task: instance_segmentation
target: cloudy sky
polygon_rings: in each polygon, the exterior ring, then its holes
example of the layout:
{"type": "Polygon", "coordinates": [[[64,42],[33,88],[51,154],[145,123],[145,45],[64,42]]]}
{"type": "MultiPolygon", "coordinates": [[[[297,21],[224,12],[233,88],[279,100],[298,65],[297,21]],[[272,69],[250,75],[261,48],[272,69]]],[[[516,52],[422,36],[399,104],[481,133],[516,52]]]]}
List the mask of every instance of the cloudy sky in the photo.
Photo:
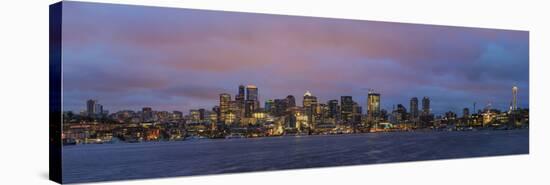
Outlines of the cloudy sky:
{"type": "Polygon", "coordinates": [[[472,103],[477,101],[477,109],[491,102],[494,108],[507,109],[512,98],[511,89],[513,85],[519,86],[519,107],[529,107],[529,34],[525,31],[516,31],[409,24],[288,16],[181,9],[69,2],[64,2],[63,23],[63,102],[65,110],[84,111],[86,99],[96,99],[112,112],[124,109],[138,110],[145,106],[150,106],[157,110],[176,110],[185,111],[198,108],[210,108],[217,104],[219,93],[236,94],[238,85],[254,84],[258,86],[261,100],[283,98],[292,93],[301,105],[303,93],[307,90],[324,102],[347,94],[365,108],[367,89],[374,89],[381,94],[382,108],[390,110],[394,104],[403,103],[408,109],[410,97],[431,97],[433,111],[438,114],[450,110],[461,113],[462,107],[472,108],[472,103]]]}

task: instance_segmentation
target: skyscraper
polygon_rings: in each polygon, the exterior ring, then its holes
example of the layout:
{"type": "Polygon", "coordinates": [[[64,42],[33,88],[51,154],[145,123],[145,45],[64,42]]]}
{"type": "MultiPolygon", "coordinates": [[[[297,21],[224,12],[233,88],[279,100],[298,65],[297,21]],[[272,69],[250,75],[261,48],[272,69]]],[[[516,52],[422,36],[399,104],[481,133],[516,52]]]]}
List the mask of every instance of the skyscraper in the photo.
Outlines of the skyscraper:
{"type": "Polygon", "coordinates": [[[317,107],[316,106],[315,115],[317,120],[325,120],[323,119],[327,118],[329,109],[328,110],[328,105],[323,103],[319,103],[317,107]]]}
{"type": "Polygon", "coordinates": [[[340,108],[338,104],[338,100],[329,100],[327,104],[328,104],[328,116],[329,118],[338,119],[338,115],[340,111],[340,108]]]}
{"type": "Polygon", "coordinates": [[[271,113],[273,111],[274,107],[274,101],[270,99],[268,100],[266,100],[265,103],[264,107],[266,112],[271,113]]]}
{"type": "Polygon", "coordinates": [[[418,98],[417,97],[413,97],[412,99],[411,97],[410,104],[410,113],[411,119],[417,119],[419,116],[418,102],[418,98]]]}
{"type": "Polygon", "coordinates": [[[292,95],[288,95],[286,98],[287,104],[287,108],[291,108],[296,106],[296,104],[295,97],[292,95]]]}
{"type": "Polygon", "coordinates": [[[244,115],[245,91],[245,86],[243,85],[239,85],[238,92],[238,93],[235,97],[235,102],[236,100],[237,108],[240,110],[236,113],[238,116],[239,117],[243,117],[244,115]]]}
{"type": "Polygon", "coordinates": [[[308,91],[307,90],[303,97],[303,107],[306,115],[308,119],[307,122],[310,124],[312,124],[314,120],[314,112],[316,108],[318,101],[317,103],[317,98],[314,96],[308,91]]]}
{"type": "Polygon", "coordinates": [[[397,107],[396,111],[398,116],[397,118],[400,122],[401,121],[407,120],[407,111],[405,107],[401,104],[398,104],[397,107]]]}
{"type": "Polygon", "coordinates": [[[250,100],[254,101],[254,108],[256,109],[260,108],[259,104],[258,93],[258,88],[254,85],[247,85],[246,88],[246,100],[250,100]]]}
{"type": "Polygon", "coordinates": [[[303,106],[304,108],[311,107],[311,105],[319,103],[317,101],[317,97],[314,96],[308,91],[304,94],[303,99],[303,106]]]}
{"type": "Polygon", "coordinates": [[[375,91],[370,90],[368,94],[367,101],[367,113],[368,119],[372,121],[379,117],[380,115],[380,94],[378,93],[373,92],[375,91]]]}
{"type": "Polygon", "coordinates": [[[199,120],[201,120],[201,121],[205,120],[206,116],[205,117],[206,111],[204,108],[200,108],[199,110],[198,108],[199,114],[199,120]]]}
{"type": "Polygon", "coordinates": [[[275,116],[281,116],[285,114],[287,107],[287,100],[285,99],[275,99],[274,102],[274,107],[272,111],[272,114],[275,116]]]}
{"type": "Polygon", "coordinates": [[[422,102],[422,114],[427,115],[431,114],[430,113],[430,101],[429,97],[423,97],[422,102]]]}
{"type": "Polygon", "coordinates": [[[191,121],[196,123],[200,121],[200,114],[199,110],[195,109],[191,109],[190,111],[189,109],[189,117],[191,121]]]}
{"type": "Polygon", "coordinates": [[[245,98],[245,87],[244,85],[239,85],[238,92],[238,93],[235,98],[237,100],[244,100],[245,98]]]}
{"type": "Polygon", "coordinates": [[[517,109],[517,100],[518,88],[517,86],[513,86],[512,91],[512,111],[518,110],[517,109]]]}
{"type": "Polygon", "coordinates": [[[96,103],[95,106],[96,106],[95,110],[95,114],[96,116],[100,116],[102,115],[104,111],[103,109],[103,105],[102,105],[98,103],[96,103]]]}
{"type": "Polygon", "coordinates": [[[88,115],[88,116],[92,116],[96,114],[97,110],[96,112],[97,105],[96,107],[97,101],[98,100],[94,100],[90,99],[89,101],[88,99],[86,103],[87,107],[86,105],[87,109],[86,111],[88,115]]]}
{"type": "Polygon", "coordinates": [[[232,124],[238,119],[242,118],[243,117],[239,114],[238,114],[240,110],[238,106],[237,101],[231,100],[229,103],[229,109],[227,113],[226,112],[226,116],[224,119],[226,125],[232,124]]]}
{"type": "Polygon", "coordinates": [[[214,114],[216,118],[217,123],[218,122],[221,122],[221,120],[220,107],[218,106],[214,106],[212,109],[212,111],[214,114]]]}
{"type": "Polygon", "coordinates": [[[420,117],[420,125],[417,126],[421,127],[425,127],[423,128],[434,125],[433,124],[433,120],[434,118],[430,110],[430,99],[427,97],[423,97],[422,102],[422,111],[420,117]]]}
{"type": "Polygon", "coordinates": [[[352,119],[355,123],[359,123],[361,122],[362,108],[357,102],[353,102],[352,107],[352,119]]]}
{"type": "Polygon", "coordinates": [[[353,100],[351,96],[341,96],[341,113],[342,120],[346,121],[350,121],[352,120],[353,106],[353,100]]]}
{"type": "Polygon", "coordinates": [[[229,112],[231,97],[231,95],[226,93],[223,93],[219,95],[220,99],[219,105],[220,111],[220,121],[225,122],[225,119],[227,115],[229,112]]]}
{"type": "Polygon", "coordinates": [[[252,118],[253,116],[253,114],[256,109],[255,104],[256,106],[256,101],[252,100],[245,100],[245,117],[248,118],[252,118]]]}

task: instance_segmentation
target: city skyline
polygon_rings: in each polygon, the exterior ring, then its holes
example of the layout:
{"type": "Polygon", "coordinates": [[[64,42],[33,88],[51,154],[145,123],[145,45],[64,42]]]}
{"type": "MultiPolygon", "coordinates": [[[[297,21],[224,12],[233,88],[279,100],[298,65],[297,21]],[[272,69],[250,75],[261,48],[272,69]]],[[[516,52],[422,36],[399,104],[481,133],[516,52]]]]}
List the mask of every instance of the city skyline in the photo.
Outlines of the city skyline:
{"type": "MultiPolygon", "coordinates": [[[[49,139],[50,179],[59,183],[81,183],[116,180],[239,173],[434,160],[529,154],[531,117],[529,103],[529,31],[478,28],[266,14],[69,1],[49,5],[49,139]]],[[[30,137],[23,132],[15,139],[30,137]]],[[[470,174],[458,174],[460,179],[470,174]]],[[[269,179],[257,179],[259,184],[269,179]]]]}
{"type": "Polygon", "coordinates": [[[366,21],[342,20],[304,17],[189,10],[159,10],[149,7],[134,7],[128,10],[125,6],[68,2],[63,37],[64,62],[63,103],[65,110],[83,111],[86,99],[98,99],[107,110],[139,109],[152,106],[155,110],[179,110],[185,112],[192,109],[217,105],[219,93],[228,93],[234,98],[237,84],[255,84],[263,86],[259,89],[259,99],[262,105],[268,99],[283,98],[290,94],[296,96],[296,102],[302,102],[303,92],[310,91],[322,102],[350,95],[366,112],[367,89],[374,89],[381,93],[381,108],[391,110],[393,105],[402,104],[408,108],[410,98],[429,96],[434,114],[441,114],[450,110],[459,114],[464,107],[471,108],[474,101],[480,109],[490,102],[495,109],[507,110],[512,100],[511,86],[519,87],[517,102],[519,108],[529,108],[528,32],[518,31],[389,23],[366,21]],[[98,6],[107,11],[94,11],[98,6]]]}
{"type": "MultiPolygon", "coordinates": [[[[403,106],[405,113],[409,113],[413,117],[417,117],[424,113],[436,116],[443,116],[450,111],[456,114],[464,113],[464,109],[468,109],[473,114],[477,114],[477,112],[483,112],[488,109],[502,111],[510,111],[520,109],[528,109],[528,107],[517,107],[517,94],[519,89],[516,85],[511,88],[512,95],[510,104],[508,109],[501,109],[494,107],[490,104],[479,106],[476,101],[472,103],[471,107],[465,107],[459,111],[445,110],[441,113],[434,112],[432,105],[433,101],[427,96],[421,97],[423,101],[419,103],[419,97],[410,97],[409,104],[403,103],[394,104],[391,109],[385,109],[380,105],[381,99],[381,93],[375,91],[371,88],[368,93],[367,100],[372,94],[373,98],[371,103],[366,103],[365,106],[358,104],[360,113],[368,117],[374,116],[375,117],[379,116],[381,110],[390,113],[393,111],[399,111],[399,106],[403,106]],[[372,111],[373,115],[368,112],[372,111]]],[[[121,111],[140,111],[140,109],[151,109],[150,111],[180,112],[184,115],[192,114],[190,112],[202,109],[208,111],[213,111],[215,108],[229,110],[230,104],[234,102],[238,104],[239,98],[241,98],[243,106],[246,106],[246,101],[251,100],[257,100],[259,88],[255,85],[250,84],[245,86],[241,84],[235,94],[227,93],[219,93],[217,104],[190,108],[186,111],[178,110],[159,110],[146,105],[136,109],[127,108],[115,110],[111,113],[108,109],[103,109],[103,105],[99,104],[99,100],[95,99],[87,99],[85,103],[85,109],[78,112],[83,112],[89,115],[94,114],[98,114],[97,108],[100,114],[104,111],[109,114],[115,113],[121,111]],[[253,88],[255,92],[249,93],[249,88],[253,88]]],[[[301,101],[297,101],[294,95],[288,95],[287,97],[283,97],[268,99],[264,102],[254,101],[254,110],[249,111],[256,111],[256,109],[267,109],[268,102],[272,104],[278,100],[282,100],[286,99],[290,96],[294,99],[295,106],[305,108],[313,104],[317,105],[322,104],[329,106],[334,100],[338,106],[342,106],[342,98],[347,97],[351,97],[353,103],[357,103],[353,97],[344,95],[337,98],[325,100],[320,99],[309,91],[305,91],[301,101]],[[306,97],[315,98],[312,100],[305,100],[306,97]]],[[[241,107],[244,112],[245,107],[241,107]]],[[[79,111],[73,111],[75,114],[79,111]]]]}

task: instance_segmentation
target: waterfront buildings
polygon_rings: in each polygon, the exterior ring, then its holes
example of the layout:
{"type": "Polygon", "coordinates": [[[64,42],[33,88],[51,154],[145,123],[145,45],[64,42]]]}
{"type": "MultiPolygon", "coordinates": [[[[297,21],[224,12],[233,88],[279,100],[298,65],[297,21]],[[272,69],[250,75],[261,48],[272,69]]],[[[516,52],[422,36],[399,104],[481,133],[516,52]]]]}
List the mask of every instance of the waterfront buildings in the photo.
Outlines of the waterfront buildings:
{"type": "Polygon", "coordinates": [[[513,86],[512,91],[512,111],[516,111],[517,109],[517,102],[518,88],[517,86],[513,86]]]}
{"type": "Polygon", "coordinates": [[[470,127],[489,128],[520,128],[528,126],[529,113],[527,109],[517,108],[517,87],[512,88],[512,101],[510,111],[501,111],[488,105],[483,111],[471,113],[467,107],[462,110],[462,117],[458,118],[456,112],[448,111],[441,115],[433,116],[430,97],[422,97],[422,110],[418,109],[418,98],[414,97],[410,99],[409,112],[403,104],[397,104],[390,113],[380,107],[380,93],[369,91],[367,98],[367,110],[365,116],[359,103],[354,101],[352,96],[341,96],[340,100],[330,99],[325,103],[308,91],[304,93],[301,105],[296,105],[296,100],[292,94],[282,98],[269,99],[265,101],[264,107],[260,107],[259,100],[259,89],[254,85],[239,85],[234,100],[228,92],[219,93],[218,103],[210,109],[206,107],[198,107],[189,110],[187,116],[179,111],[158,111],[150,107],[143,107],[140,111],[122,110],[108,115],[99,104],[97,100],[86,100],[84,114],[76,115],[71,112],[64,112],[64,137],[84,143],[95,143],[116,138],[126,142],[157,140],[176,140],[191,136],[221,138],[232,135],[238,135],[246,137],[257,137],[290,134],[338,134],[364,132],[397,131],[420,129],[439,129],[444,128],[458,130],[470,127]]]}
{"type": "Polygon", "coordinates": [[[271,113],[272,113],[272,109],[273,109],[275,105],[274,106],[274,101],[270,99],[268,100],[266,100],[265,103],[264,108],[266,112],[271,113]]]}
{"type": "Polygon", "coordinates": [[[340,119],[340,107],[338,101],[339,100],[330,100],[326,103],[328,104],[328,117],[334,120],[340,119]]]}
{"type": "Polygon", "coordinates": [[[352,120],[353,106],[353,101],[352,96],[341,96],[341,104],[340,113],[342,120],[348,122],[352,120]]]}
{"type": "Polygon", "coordinates": [[[413,97],[412,99],[411,97],[410,104],[410,115],[412,119],[418,119],[419,115],[418,103],[418,99],[417,97],[413,97]]]}
{"type": "Polygon", "coordinates": [[[429,115],[431,111],[430,106],[430,101],[429,97],[423,97],[422,102],[422,114],[427,115],[429,115]]]}
{"type": "Polygon", "coordinates": [[[258,88],[254,85],[249,85],[247,86],[246,87],[246,100],[249,101],[253,102],[254,106],[253,104],[254,109],[251,110],[253,110],[259,108],[260,108],[259,103],[258,88]]]}
{"type": "Polygon", "coordinates": [[[103,110],[103,105],[99,104],[97,100],[90,99],[86,101],[86,114],[91,117],[100,117],[107,113],[105,112],[107,111],[103,110]]]}
{"type": "Polygon", "coordinates": [[[303,101],[302,106],[304,110],[304,112],[307,117],[307,123],[312,126],[317,112],[316,111],[318,104],[317,99],[318,98],[314,96],[308,91],[307,90],[303,97],[303,101]]]}
{"type": "Polygon", "coordinates": [[[221,122],[225,122],[226,118],[228,117],[230,106],[231,99],[231,95],[226,93],[223,93],[219,95],[219,102],[220,120],[221,122]]]}
{"type": "Polygon", "coordinates": [[[371,90],[368,92],[367,103],[367,112],[368,120],[372,122],[373,121],[377,121],[380,117],[380,94],[371,90]]]}

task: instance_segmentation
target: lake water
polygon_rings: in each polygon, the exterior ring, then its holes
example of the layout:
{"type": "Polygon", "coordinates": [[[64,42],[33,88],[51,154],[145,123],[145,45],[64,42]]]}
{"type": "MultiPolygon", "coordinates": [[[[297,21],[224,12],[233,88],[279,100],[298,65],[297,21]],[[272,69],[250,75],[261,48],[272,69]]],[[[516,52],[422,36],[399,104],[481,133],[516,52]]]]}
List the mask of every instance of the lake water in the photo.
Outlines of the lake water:
{"type": "Polygon", "coordinates": [[[529,154],[529,132],[526,128],[522,130],[454,132],[410,132],[374,133],[351,135],[284,137],[275,137],[240,139],[210,140],[192,140],[173,142],[107,144],[64,146],[63,151],[63,182],[67,183],[164,177],[242,172],[304,168],[382,163],[457,158],[521,154],[529,154]]]}

